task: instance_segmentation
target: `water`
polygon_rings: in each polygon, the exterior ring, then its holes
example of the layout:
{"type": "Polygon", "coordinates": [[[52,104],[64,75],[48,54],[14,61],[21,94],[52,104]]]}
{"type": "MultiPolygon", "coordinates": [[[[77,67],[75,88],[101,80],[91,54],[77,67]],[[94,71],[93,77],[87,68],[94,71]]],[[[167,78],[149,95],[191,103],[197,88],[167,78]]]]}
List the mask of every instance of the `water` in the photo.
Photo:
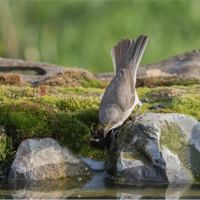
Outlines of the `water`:
{"type": "Polygon", "coordinates": [[[108,181],[106,177],[106,172],[96,173],[89,179],[82,177],[70,178],[63,180],[35,181],[16,181],[10,182],[6,179],[0,179],[0,199],[200,199],[200,184],[191,184],[187,183],[177,184],[145,184],[141,185],[137,184],[133,185],[119,185],[113,184],[108,181]]]}

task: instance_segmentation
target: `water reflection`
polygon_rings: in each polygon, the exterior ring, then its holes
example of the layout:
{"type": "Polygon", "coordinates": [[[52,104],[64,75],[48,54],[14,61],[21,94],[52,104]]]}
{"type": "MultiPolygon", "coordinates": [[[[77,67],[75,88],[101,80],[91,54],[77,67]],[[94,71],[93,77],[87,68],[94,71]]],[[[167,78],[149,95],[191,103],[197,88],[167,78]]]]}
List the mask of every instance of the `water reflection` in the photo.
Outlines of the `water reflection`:
{"type": "Polygon", "coordinates": [[[53,199],[65,199],[72,198],[79,199],[83,198],[85,199],[89,198],[96,199],[122,199],[120,200],[129,199],[192,199],[200,197],[200,185],[198,184],[157,184],[152,184],[118,185],[110,183],[106,178],[108,175],[104,172],[102,173],[95,173],[90,179],[86,179],[83,175],[82,177],[70,178],[62,180],[34,181],[10,181],[10,182],[6,179],[0,179],[0,199],[53,199]]]}
{"type": "Polygon", "coordinates": [[[143,186],[136,186],[138,187],[132,186],[132,188],[129,187],[125,189],[119,189],[117,193],[118,198],[121,199],[177,199],[181,198],[181,197],[185,190],[186,191],[189,186],[189,184],[176,184],[172,185],[157,185],[149,186],[151,185],[143,186]]]}
{"type": "Polygon", "coordinates": [[[80,188],[84,186],[88,180],[85,176],[79,176],[75,178],[71,178],[60,180],[56,180],[36,181],[10,181],[8,182],[10,190],[11,190],[11,195],[13,199],[53,199],[66,198],[71,195],[78,189],[76,188],[80,188]]]}

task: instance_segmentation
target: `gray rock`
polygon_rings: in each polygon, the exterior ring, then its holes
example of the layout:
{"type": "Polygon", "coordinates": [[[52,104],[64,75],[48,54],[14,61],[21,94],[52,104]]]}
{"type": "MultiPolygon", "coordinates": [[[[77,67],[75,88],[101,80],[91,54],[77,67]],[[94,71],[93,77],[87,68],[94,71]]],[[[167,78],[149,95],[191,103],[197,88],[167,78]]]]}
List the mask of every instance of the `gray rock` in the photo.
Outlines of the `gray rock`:
{"type": "Polygon", "coordinates": [[[118,182],[144,182],[148,181],[159,182],[167,182],[171,183],[178,182],[185,182],[194,180],[200,178],[200,123],[195,119],[183,114],[171,113],[167,114],[155,113],[147,113],[140,116],[135,125],[131,122],[124,125],[119,131],[117,135],[116,145],[110,147],[109,151],[110,157],[106,167],[108,172],[115,177],[114,180],[118,182]]]}
{"type": "Polygon", "coordinates": [[[16,59],[0,58],[0,71],[3,72],[11,72],[17,70],[23,71],[27,70],[31,70],[37,72],[37,74],[35,75],[29,75],[21,74],[21,80],[24,81],[29,81],[33,82],[37,81],[41,81],[47,78],[52,75],[57,74],[59,71],[67,69],[65,68],[67,67],[55,65],[47,63],[37,62],[33,62],[16,59]]]}
{"type": "Polygon", "coordinates": [[[34,180],[55,179],[75,176],[76,175],[85,175],[89,176],[93,173],[89,165],[88,165],[80,159],[73,155],[68,148],[60,146],[60,144],[55,140],[51,138],[46,138],[44,139],[27,139],[22,142],[19,146],[16,155],[15,159],[12,164],[10,173],[9,174],[9,179],[12,179],[19,180],[17,179],[34,180]]]}
{"type": "MultiPolygon", "coordinates": [[[[137,71],[137,78],[156,77],[154,76],[158,77],[175,76],[185,74],[191,75],[198,76],[200,75],[200,50],[194,50],[192,51],[183,53],[159,62],[150,64],[144,66],[140,66],[137,71]]],[[[100,73],[98,74],[94,74],[95,77],[100,80],[106,81],[110,81],[114,78],[115,74],[113,73],[100,73]]]]}
{"type": "Polygon", "coordinates": [[[157,104],[152,106],[149,108],[159,110],[159,109],[163,109],[167,108],[163,105],[157,104]]]}

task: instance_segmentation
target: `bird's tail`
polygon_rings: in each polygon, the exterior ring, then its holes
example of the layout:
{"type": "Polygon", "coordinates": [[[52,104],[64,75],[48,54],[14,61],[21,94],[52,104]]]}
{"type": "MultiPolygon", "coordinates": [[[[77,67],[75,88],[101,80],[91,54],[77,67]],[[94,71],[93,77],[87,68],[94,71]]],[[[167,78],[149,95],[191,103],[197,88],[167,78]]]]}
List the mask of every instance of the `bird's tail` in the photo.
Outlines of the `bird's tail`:
{"type": "Polygon", "coordinates": [[[124,39],[115,46],[114,47],[111,51],[111,54],[115,72],[116,75],[118,71],[123,68],[128,64],[129,64],[132,72],[134,76],[133,76],[136,80],[136,75],[137,69],[141,59],[147,43],[148,41],[148,36],[146,36],[142,35],[138,37],[137,40],[124,39]]]}

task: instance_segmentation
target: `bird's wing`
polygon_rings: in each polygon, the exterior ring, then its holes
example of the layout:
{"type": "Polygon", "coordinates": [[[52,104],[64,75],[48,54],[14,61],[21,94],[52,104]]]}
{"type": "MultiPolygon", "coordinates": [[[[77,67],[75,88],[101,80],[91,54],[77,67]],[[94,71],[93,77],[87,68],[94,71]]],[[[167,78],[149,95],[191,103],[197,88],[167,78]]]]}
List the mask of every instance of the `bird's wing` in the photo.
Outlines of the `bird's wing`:
{"type": "Polygon", "coordinates": [[[104,95],[101,103],[106,104],[117,104],[124,112],[130,109],[133,105],[135,101],[135,87],[131,70],[129,66],[128,66],[125,68],[120,70],[116,75],[107,88],[104,95]]]}

